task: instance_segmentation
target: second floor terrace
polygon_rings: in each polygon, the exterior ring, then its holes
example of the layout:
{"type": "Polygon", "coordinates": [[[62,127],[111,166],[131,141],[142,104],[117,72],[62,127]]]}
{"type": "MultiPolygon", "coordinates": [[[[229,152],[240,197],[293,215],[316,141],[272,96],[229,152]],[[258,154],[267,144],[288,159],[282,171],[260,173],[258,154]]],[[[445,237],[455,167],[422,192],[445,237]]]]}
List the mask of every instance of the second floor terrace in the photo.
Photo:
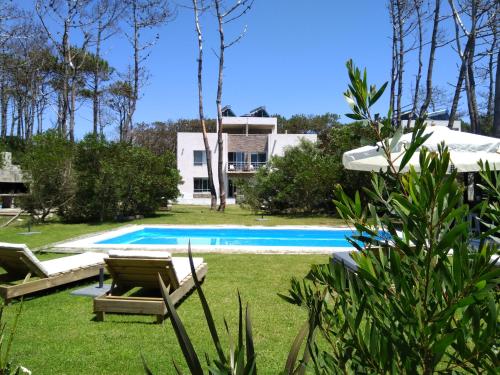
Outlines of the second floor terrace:
{"type": "Polygon", "coordinates": [[[227,173],[246,172],[253,172],[262,166],[266,164],[267,160],[268,139],[268,135],[254,134],[242,135],[232,134],[228,134],[228,154],[227,173]]]}

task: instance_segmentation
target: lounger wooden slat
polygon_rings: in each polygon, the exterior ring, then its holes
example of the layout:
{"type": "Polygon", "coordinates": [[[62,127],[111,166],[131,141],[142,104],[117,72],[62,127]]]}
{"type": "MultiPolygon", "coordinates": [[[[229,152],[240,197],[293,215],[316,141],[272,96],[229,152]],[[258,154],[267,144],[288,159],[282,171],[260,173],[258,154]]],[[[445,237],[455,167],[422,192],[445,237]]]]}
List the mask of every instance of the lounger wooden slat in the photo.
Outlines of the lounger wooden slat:
{"type": "Polygon", "coordinates": [[[26,245],[18,244],[0,243],[0,266],[7,272],[1,276],[0,282],[5,283],[0,286],[0,296],[4,299],[5,303],[9,303],[12,299],[32,293],[66,284],[76,281],[96,276],[104,266],[104,258],[108,255],[100,253],[88,253],[75,255],[66,257],[62,260],[52,260],[40,262],[32,252],[28,249],[26,245]]]}
{"type": "Polygon", "coordinates": [[[76,281],[96,276],[99,274],[99,270],[103,268],[103,264],[90,267],[84,268],[72,271],[51,277],[48,277],[35,280],[30,280],[24,284],[10,285],[0,285],[0,295],[4,300],[7,305],[12,299],[43,290],[56,287],[76,281]]]}
{"type": "MultiPolygon", "coordinates": [[[[134,258],[114,257],[106,258],[106,266],[113,279],[112,289],[106,294],[94,299],[94,312],[98,321],[104,320],[106,313],[114,313],[148,315],[156,315],[156,322],[162,322],[167,312],[166,305],[161,297],[158,276],[160,274],[165,284],[170,287],[170,296],[175,305],[194,288],[194,280],[191,273],[179,281],[171,258],[165,259],[134,258]],[[154,296],[124,296],[123,294],[136,287],[140,287],[145,294],[150,288],[154,296]]],[[[207,264],[198,260],[196,271],[197,279],[203,280],[207,272],[207,264]]],[[[188,262],[187,258],[182,261],[188,262]]]]}

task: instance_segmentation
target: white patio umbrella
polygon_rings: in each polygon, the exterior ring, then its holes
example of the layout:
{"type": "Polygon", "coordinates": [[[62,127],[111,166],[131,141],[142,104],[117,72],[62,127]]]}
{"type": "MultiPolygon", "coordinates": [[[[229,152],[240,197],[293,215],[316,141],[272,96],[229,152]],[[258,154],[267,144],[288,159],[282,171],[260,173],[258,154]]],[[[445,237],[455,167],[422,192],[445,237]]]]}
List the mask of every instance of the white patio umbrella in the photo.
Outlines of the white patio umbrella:
{"type": "MultiPolygon", "coordinates": [[[[438,150],[438,145],[444,142],[450,151],[450,158],[451,162],[458,172],[475,172],[479,171],[479,167],[478,163],[481,159],[484,162],[488,161],[492,169],[500,170],[500,139],[468,133],[455,131],[443,126],[428,126],[423,134],[433,133],[421,147],[426,147],[430,152],[438,150]]],[[[343,164],[345,168],[353,170],[364,171],[373,171],[377,172],[387,169],[388,165],[387,161],[380,146],[366,146],[343,153],[343,164]]],[[[391,153],[396,168],[398,169],[407,146],[411,141],[412,134],[408,133],[403,135],[394,146],[391,153]]],[[[412,165],[418,172],[419,168],[419,151],[417,150],[403,170],[405,173],[412,165]]]]}

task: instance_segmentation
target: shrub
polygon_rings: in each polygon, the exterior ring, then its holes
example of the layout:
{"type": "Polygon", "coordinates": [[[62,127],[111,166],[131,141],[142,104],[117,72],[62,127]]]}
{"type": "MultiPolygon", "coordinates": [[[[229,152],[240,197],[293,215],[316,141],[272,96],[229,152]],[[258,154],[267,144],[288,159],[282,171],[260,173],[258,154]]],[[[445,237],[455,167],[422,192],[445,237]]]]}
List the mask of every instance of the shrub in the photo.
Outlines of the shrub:
{"type": "MultiPolygon", "coordinates": [[[[308,309],[310,332],[320,335],[322,340],[314,340],[314,334],[308,335],[307,350],[316,373],[430,373],[443,372],[495,373],[498,353],[498,283],[500,279],[500,270],[493,265],[499,254],[497,244],[486,242],[484,234],[478,252],[471,247],[468,218],[469,208],[463,201],[463,188],[456,182],[457,172],[447,174],[450,158],[448,150],[442,145],[438,153],[420,152],[420,173],[411,168],[405,176],[399,173],[417,146],[425,141],[422,127],[416,126],[413,140],[399,170],[372,176],[372,188],[368,191],[369,203],[363,207],[358,196],[352,200],[338,187],[336,204],[339,214],[359,233],[348,241],[359,251],[352,256],[357,265],[357,273],[348,272],[343,265],[337,263],[314,267],[305,281],[293,280],[287,300],[308,309]],[[390,241],[379,238],[380,229],[390,234],[390,241]],[[379,212],[374,206],[385,208],[379,212]]],[[[346,94],[351,104],[353,118],[368,121],[377,137],[381,137],[380,129],[391,125],[388,121],[379,122],[370,117],[369,109],[383,91],[368,87],[359,70],[348,64],[351,82],[350,89],[346,94]]],[[[480,207],[491,225],[490,235],[499,231],[498,204],[486,201],[480,207]]],[[[499,196],[494,184],[487,184],[492,202],[498,202],[499,196]]],[[[384,141],[381,145],[390,162],[390,145],[384,141]]]]}
{"type": "Polygon", "coordinates": [[[309,213],[318,212],[329,213],[334,212],[333,197],[333,186],[340,183],[349,195],[354,196],[355,191],[365,186],[369,186],[370,178],[370,173],[346,170],[342,164],[342,156],[345,151],[364,145],[374,143],[375,139],[369,127],[359,122],[346,125],[334,124],[322,133],[318,144],[303,142],[298,146],[287,149],[282,157],[274,157],[266,168],[261,168],[252,180],[244,180],[238,183],[244,198],[242,204],[256,211],[263,209],[271,213],[309,213]]]}
{"type": "Polygon", "coordinates": [[[20,201],[21,207],[28,212],[42,221],[52,212],[55,212],[70,201],[72,197],[74,184],[72,159],[74,150],[72,144],[62,137],[55,131],[47,131],[49,132],[34,136],[28,145],[24,154],[21,160],[21,166],[28,179],[29,194],[20,201]]]}
{"type": "Polygon", "coordinates": [[[73,200],[62,209],[60,213],[63,219],[67,221],[101,221],[114,218],[117,213],[118,199],[118,181],[116,177],[116,172],[110,161],[112,157],[110,149],[112,145],[103,138],[96,137],[92,135],[87,135],[84,139],[77,144],[74,159],[74,166],[76,183],[73,200]]]}
{"type": "Polygon", "coordinates": [[[342,162],[342,157],[344,153],[355,148],[375,143],[376,140],[372,130],[368,125],[361,122],[354,122],[354,123],[343,125],[338,124],[332,127],[329,132],[321,138],[320,147],[323,153],[332,157],[336,164],[340,166],[336,171],[336,183],[341,184],[344,190],[349,196],[353,197],[356,191],[360,191],[362,200],[365,201],[365,196],[362,188],[370,186],[370,181],[371,177],[369,173],[344,169],[342,162]]]}
{"type": "Polygon", "coordinates": [[[180,176],[175,166],[175,161],[172,153],[166,153],[161,156],[157,156],[147,149],[124,143],[113,143],[89,134],[77,145],[75,159],[76,186],[74,199],[62,211],[63,218],[68,221],[102,221],[136,215],[151,215],[162,205],[178,196],[178,190],[177,186],[180,181],[180,176]]]}
{"type": "Polygon", "coordinates": [[[331,211],[333,207],[332,203],[333,195],[332,187],[337,181],[341,165],[335,162],[332,157],[322,152],[317,145],[303,140],[298,146],[288,148],[282,157],[273,157],[267,166],[259,169],[254,178],[241,188],[244,198],[243,204],[255,210],[260,210],[263,206],[266,211],[273,213],[306,213],[331,211]]]}
{"type": "Polygon", "coordinates": [[[150,151],[144,148],[121,144],[118,144],[117,158],[113,159],[117,173],[119,183],[120,215],[126,216],[138,214],[147,215],[153,214],[162,205],[166,205],[168,201],[176,198],[179,194],[178,187],[180,180],[180,176],[176,167],[176,160],[172,153],[168,152],[160,156],[156,156],[150,151]]]}

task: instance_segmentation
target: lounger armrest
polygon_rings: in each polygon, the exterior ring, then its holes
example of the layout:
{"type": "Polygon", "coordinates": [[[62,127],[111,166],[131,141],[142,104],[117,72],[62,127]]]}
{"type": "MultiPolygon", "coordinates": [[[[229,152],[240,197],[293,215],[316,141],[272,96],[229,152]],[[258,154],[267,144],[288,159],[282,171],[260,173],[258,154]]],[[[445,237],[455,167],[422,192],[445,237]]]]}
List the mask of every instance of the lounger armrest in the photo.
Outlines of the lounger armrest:
{"type": "MultiPolygon", "coordinates": [[[[19,264],[19,269],[26,268],[26,273],[31,272],[41,277],[46,277],[50,274],[48,271],[28,247],[24,244],[16,244],[0,242],[0,252],[16,253],[23,254],[18,258],[19,264]]],[[[0,261],[0,265],[2,264],[0,261]]]]}

